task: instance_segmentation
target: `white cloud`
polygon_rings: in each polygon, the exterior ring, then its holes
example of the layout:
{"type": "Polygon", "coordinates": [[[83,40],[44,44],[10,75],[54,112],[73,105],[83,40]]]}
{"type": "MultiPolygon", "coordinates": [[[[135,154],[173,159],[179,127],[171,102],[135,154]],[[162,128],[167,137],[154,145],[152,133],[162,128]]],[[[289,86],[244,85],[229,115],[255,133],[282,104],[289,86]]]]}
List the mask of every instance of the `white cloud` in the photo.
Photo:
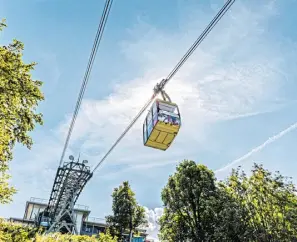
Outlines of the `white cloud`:
{"type": "Polygon", "coordinates": [[[160,227],[158,223],[159,220],[163,213],[163,208],[148,209],[147,207],[144,207],[145,209],[146,218],[148,222],[148,225],[146,229],[148,234],[148,239],[153,239],[155,242],[158,241],[158,235],[160,227]]]}

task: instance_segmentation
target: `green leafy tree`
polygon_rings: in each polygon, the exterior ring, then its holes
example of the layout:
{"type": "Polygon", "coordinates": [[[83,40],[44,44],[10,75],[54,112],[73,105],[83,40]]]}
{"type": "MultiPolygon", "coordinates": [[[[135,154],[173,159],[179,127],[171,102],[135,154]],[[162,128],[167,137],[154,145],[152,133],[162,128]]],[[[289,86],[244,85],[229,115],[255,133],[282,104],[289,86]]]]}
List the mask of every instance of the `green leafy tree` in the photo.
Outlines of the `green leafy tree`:
{"type": "Polygon", "coordinates": [[[227,193],[237,200],[237,204],[241,207],[241,209],[246,215],[244,222],[248,224],[248,229],[246,233],[250,241],[296,241],[297,235],[297,203],[296,188],[290,179],[277,172],[273,174],[259,165],[255,164],[249,177],[239,169],[233,171],[224,186],[227,193]]]}
{"type": "Polygon", "coordinates": [[[188,239],[192,241],[205,241],[207,237],[212,236],[215,230],[213,224],[216,219],[216,211],[214,211],[214,204],[216,203],[217,195],[217,191],[214,174],[204,165],[198,165],[193,161],[185,160],[177,166],[175,174],[170,176],[167,184],[162,192],[162,200],[165,206],[163,215],[160,219],[160,239],[167,241],[185,241],[188,239]]]}
{"type": "Polygon", "coordinates": [[[131,189],[128,181],[126,181],[117,188],[115,188],[112,195],[113,201],[112,207],[113,215],[107,216],[106,219],[108,225],[109,225],[112,235],[116,235],[118,238],[123,239],[123,234],[128,232],[129,234],[132,232],[136,232],[136,228],[146,224],[145,213],[144,208],[138,205],[135,198],[135,193],[131,189]]]}
{"type": "Polygon", "coordinates": [[[250,233],[251,233],[250,227],[248,221],[248,215],[239,202],[226,191],[226,187],[221,183],[217,183],[217,199],[212,210],[216,211],[216,219],[214,220],[214,224],[215,228],[213,237],[215,241],[237,242],[238,241],[251,241],[250,238],[252,237],[250,233]]]}
{"type": "Polygon", "coordinates": [[[246,237],[247,224],[238,222],[244,219],[244,214],[237,202],[238,201],[227,193],[224,186],[217,183],[213,172],[203,165],[194,163],[194,161],[185,160],[178,165],[174,174],[170,176],[167,184],[162,192],[162,200],[164,204],[164,212],[159,221],[160,225],[160,234],[159,236],[162,241],[242,241],[246,237]]]}
{"type": "MultiPolygon", "coordinates": [[[[30,71],[33,70],[36,63],[25,64],[22,59],[24,47],[23,43],[14,39],[12,43],[5,46],[0,46],[0,203],[7,203],[11,201],[11,197],[17,191],[8,185],[9,174],[7,174],[8,168],[8,163],[12,158],[12,151],[16,143],[21,143],[31,149],[32,144],[32,140],[28,133],[34,129],[36,124],[42,124],[42,115],[35,112],[39,102],[44,99],[44,97],[40,90],[42,82],[32,79],[30,71]]],[[[4,19],[0,24],[0,32],[6,25],[4,19]]]]}

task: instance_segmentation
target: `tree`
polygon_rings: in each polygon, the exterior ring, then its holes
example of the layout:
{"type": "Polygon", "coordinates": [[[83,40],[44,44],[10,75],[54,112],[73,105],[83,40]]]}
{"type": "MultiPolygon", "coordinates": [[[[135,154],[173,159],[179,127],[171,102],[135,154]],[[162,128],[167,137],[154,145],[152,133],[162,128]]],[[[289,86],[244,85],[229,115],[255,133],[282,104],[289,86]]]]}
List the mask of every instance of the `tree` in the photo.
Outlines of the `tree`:
{"type": "Polygon", "coordinates": [[[118,187],[120,188],[115,188],[112,195],[113,201],[112,209],[114,214],[106,217],[107,224],[109,225],[112,235],[116,235],[118,238],[123,239],[123,233],[130,232],[128,233],[135,232],[137,227],[141,226],[146,224],[145,216],[145,212],[144,208],[138,205],[136,201],[134,192],[131,189],[128,180],[118,187]]]}
{"type": "MultiPolygon", "coordinates": [[[[0,203],[8,203],[16,190],[8,185],[9,174],[7,174],[8,168],[8,162],[13,158],[12,151],[16,143],[20,143],[26,146],[30,149],[32,145],[32,140],[28,133],[30,131],[34,130],[36,124],[43,124],[41,113],[36,113],[36,108],[39,102],[44,99],[44,97],[40,90],[42,82],[32,79],[30,71],[33,70],[36,63],[25,64],[22,59],[24,47],[23,43],[14,39],[12,43],[6,46],[0,46],[0,178],[0,203]]],[[[4,19],[0,24],[0,32],[6,25],[4,19]]]]}
{"type": "Polygon", "coordinates": [[[260,165],[254,164],[251,175],[249,177],[239,169],[231,171],[232,173],[223,186],[225,187],[225,191],[231,196],[236,199],[238,204],[246,215],[245,220],[249,227],[247,232],[249,240],[266,241],[296,241],[297,235],[297,202],[296,189],[291,180],[287,177],[285,177],[278,172],[274,174],[265,169],[260,165]]]}
{"type": "Polygon", "coordinates": [[[216,211],[214,211],[217,195],[217,191],[214,174],[204,165],[198,165],[193,161],[185,160],[177,166],[175,174],[170,176],[167,184],[162,192],[162,200],[165,206],[163,215],[160,220],[160,239],[167,241],[185,241],[188,239],[192,241],[206,241],[206,239],[212,237],[215,231],[214,223],[216,220],[216,211]]]}
{"type": "Polygon", "coordinates": [[[170,176],[167,184],[162,192],[162,200],[164,204],[164,212],[159,221],[160,225],[160,234],[159,236],[162,241],[227,241],[245,241],[246,235],[249,227],[245,220],[246,216],[236,199],[226,192],[226,188],[223,184],[217,183],[213,172],[203,165],[194,163],[194,161],[185,160],[178,165],[174,174],[170,176]]]}
{"type": "Polygon", "coordinates": [[[249,239],[253,237],[251,233],[250,227],[248,221],[248,215],[247,211],[243,209],[243,208],[236,198],[232,197],[226,190],[226,187],[221,183],[217,183],[217,199],[213,209],[216,211],[216,219],[214,224],[215,228],[214,234],[213,236],[215,241],[237,242],[238,241],[256,241],[249,239]]]}

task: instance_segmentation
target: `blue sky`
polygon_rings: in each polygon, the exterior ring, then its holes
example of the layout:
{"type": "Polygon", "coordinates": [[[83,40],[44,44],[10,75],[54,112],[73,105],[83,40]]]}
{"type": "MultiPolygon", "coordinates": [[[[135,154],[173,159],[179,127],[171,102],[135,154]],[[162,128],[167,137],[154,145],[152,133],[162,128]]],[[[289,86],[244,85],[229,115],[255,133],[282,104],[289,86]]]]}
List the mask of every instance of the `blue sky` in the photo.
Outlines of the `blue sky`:
{"type": "MultiPolygon", "coordinates": [[[[297,115],[296,101],[297,87],[296,50],[297,33],[292,25],[297,19],[293,11],[297,6],[297,1],[259,1],[237,0],[229,11],[166,88],[172,99],[180,105],[183,125],[179,135],[170,149],[164,152],[143,147],[141,130],[143,117],[128,134],[91,180],[80,197],[79,203],[89,205],[93,216],[103,217],[111,211],[111,190],[125,180],[129,180],[139,202],[149,209],[152,234],[156,233],[154,219],[159,213],[162,206],[160,195],[169,175],[173,173],[178,162],[184,159],[191,159],[204,164],[214,170],[223,169],[216,173],[219,179],[226,177],[233,166],[223,167],[234,161],[248,171],[254,162],[263,163],[266,168],[280,171],[285,175],[292,176],[296,184],[296,130],[297,115]],[[288,132],[280,133],[290,127],[288,132]]],[[[93,165],[100,159],[151,94],[154,84],[167,75],[223,4],[222,0],[198,1],[157,0],[147,1],[115,1],[112,7],[103,38],[101,43],[66,157],[72,154],[77,157],[79,153],[93,165]]],[[[7,19],[8,26],[1,35],[1,44],[5,44],[16,38],[25,43],[25,60],[39,62],[32,76],[44,82],[43,89],[46,100],[40,104],[39,109],[44,115],[44,125],[36,128],[32,135],[35,144],[30,151],[21,146],[16,146],[11,164],[12,182],[19,190],[12,204],[0,207],[0,215],[6,217],[22,217],[25,203],[31,197],[48,198],[65,139],[66,133],[78,94],[105,1],[91,0],[84,4],[80,1],[59,0],[0,0],[0,17],[7,19]]]]}

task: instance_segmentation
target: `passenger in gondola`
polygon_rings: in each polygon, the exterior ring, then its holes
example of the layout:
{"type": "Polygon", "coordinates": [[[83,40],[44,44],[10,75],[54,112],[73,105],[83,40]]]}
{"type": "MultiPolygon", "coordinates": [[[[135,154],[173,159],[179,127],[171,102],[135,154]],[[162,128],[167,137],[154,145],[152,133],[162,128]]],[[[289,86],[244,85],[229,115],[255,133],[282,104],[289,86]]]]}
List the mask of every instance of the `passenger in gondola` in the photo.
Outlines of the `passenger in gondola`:
{"type": "Polygon", "coordinates": [[[176,117],[172,117],[172,124],[175,125],[179,125],[179,119],[176,117]]]}

